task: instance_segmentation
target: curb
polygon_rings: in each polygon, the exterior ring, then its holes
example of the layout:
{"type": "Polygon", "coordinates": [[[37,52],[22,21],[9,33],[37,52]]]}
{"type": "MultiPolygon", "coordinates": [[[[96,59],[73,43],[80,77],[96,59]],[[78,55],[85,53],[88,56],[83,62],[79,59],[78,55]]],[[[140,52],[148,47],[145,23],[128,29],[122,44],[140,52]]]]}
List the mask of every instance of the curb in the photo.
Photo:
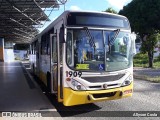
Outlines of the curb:
{"type": "Polygon", "coordinates": [[[136,79],[149,81],[157,83],[160,83],[160,76],[152,77],[154,76],[150,77],[152,76],[142,75],[134,74],[133,72],[133,78],[136,79]]]}

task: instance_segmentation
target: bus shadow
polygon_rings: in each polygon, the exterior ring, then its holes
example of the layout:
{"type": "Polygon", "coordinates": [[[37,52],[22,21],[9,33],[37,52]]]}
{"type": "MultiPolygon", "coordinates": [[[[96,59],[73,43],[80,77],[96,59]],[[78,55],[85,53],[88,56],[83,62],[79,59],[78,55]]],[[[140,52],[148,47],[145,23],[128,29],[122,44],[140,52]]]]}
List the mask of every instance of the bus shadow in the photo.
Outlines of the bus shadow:
{"type": "MultiPolygon", "coordinates": [[[[72,117],[70,116],[74,117],[72,116],[76,117],[74,116],[80,117],[82,115],[83,118],[86,113],[86,116],[88,116],[88,113],[98,110],[99,110],[102,108],[92,103],[88,104],[81,105],[71,106],[67,106],[67,107],[62,104],[63,103],[59,103],[58,104],[56,95],[51,94],[47,92],[47,87],[43,84],[44,83],[40,81],[39,78],[32,74],[32,75],[34,78],[34,79],[39,85],[43,93],[45,93],[46,96],[51,103],[56,109],[58,113],[59,113],[61,117],[72,117]]],[[[53,114],[55,112],[54,110],[53,114]]]]}
{"type": "Polygon", "coordinates": [[[49,95],[48,97],[53,106],[55,106],[55,109],[56,107],[58,113],[63,117],[66,117],[75,116],[73,117],[77,116],[81,116],[83,113],[83,115],[94,111],[102,109],[100,107],[92,103],[88,104],[81,105],[71,106],[67,106],[67,107],[62,104],[63,103],[58,103],[56,99],[55,100],[56,96],[52,95],[49,95]]]}

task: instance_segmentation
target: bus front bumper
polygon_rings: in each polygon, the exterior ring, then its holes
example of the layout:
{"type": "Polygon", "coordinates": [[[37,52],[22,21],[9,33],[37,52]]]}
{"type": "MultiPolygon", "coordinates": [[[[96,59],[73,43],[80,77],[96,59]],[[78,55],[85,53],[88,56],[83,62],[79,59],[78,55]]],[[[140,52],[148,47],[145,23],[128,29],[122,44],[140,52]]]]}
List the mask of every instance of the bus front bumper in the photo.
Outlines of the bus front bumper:
{"type": "Polygon", "coordinates": [[[117,88],[105,90],[88,91],[75,91],[69,88],[65,88],[63,89],[64,95],[63,104],[66,106],[70,106],[82,104],[97,102],[101,101],[112,100],[124,98],[132,96],[133,88],[133,82],[128,86],[117,88]]]}

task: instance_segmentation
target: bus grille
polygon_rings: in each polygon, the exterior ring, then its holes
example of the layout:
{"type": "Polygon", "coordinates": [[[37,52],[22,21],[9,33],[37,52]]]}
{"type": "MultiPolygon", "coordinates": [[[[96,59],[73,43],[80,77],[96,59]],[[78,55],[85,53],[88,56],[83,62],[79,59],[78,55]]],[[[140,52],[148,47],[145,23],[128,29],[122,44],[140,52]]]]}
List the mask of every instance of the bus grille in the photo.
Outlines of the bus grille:
{"type": "Polygon", "coordinates": [[[105,93],[97,94],[93,94],[93,97],[96,98],[101,98],[108,97],[112,97],[117,93],[115,92],[111,92],[109,93],[105,93]]]}
{"type": "Polygon", "coordinates": [[[120,79],[126,74],[119,74],[119,75],[105,76],[100,76],[96,77],[98,76],[94,77],[83,77],[81,78],[89,82],[93,83],[102,82],[115,81],[120,79]]]}

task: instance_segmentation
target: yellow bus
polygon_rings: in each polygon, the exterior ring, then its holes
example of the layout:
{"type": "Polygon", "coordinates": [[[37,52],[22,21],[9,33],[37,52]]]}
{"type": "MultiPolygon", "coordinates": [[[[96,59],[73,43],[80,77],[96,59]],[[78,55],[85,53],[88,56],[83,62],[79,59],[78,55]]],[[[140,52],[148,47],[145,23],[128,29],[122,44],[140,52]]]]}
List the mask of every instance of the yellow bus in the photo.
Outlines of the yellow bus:
{"type": "Polygon", "coordinates": [[[38,35],[35,38],[30,45],[30,61],[32,68],[33,73],[39,77],[44,83],[52,94],[56,94],[58,102],[62,102],[66,106],[71,106],[75,105],[91,103],[100,101],[120,99],[132,96],[133,88],[133,56],[135,53],[135,35],[131,34],[131,30],[129,22],[127,18],[123,16],[104,12],[76,11],[65,11],[44,30],[38,35]]]}

